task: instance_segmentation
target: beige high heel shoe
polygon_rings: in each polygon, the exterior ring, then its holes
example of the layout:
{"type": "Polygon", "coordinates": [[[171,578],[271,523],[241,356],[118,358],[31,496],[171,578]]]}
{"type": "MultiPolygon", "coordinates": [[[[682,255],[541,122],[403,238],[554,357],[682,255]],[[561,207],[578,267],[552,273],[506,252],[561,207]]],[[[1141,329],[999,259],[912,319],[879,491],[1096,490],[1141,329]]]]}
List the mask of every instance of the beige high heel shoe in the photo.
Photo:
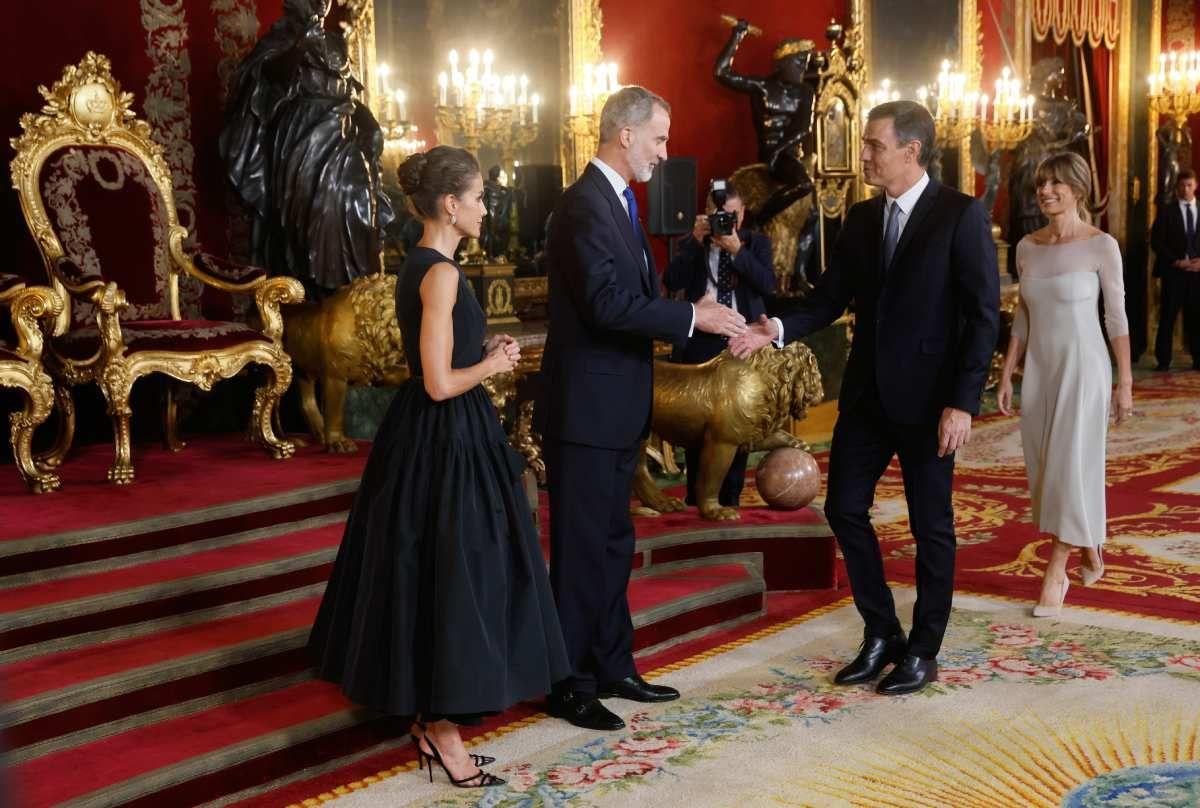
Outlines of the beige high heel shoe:
{"type": "Polygon", "coordinates": [[[1098,581],[1103,576],[1105,569],[1103,554],[1103,545],[1097,545],[1097,555],[1100,563],[1098,569],[1094,570],[1086,566],[1081,566],[1080,574],[1084,587],[1090,587],[1098,581]]]}
{"type": "Polygon", "coordinates": [[[1061,592],[1059,601],[1057,605],[1047,606],[1038,604],[1033,607],[1032,616],[1036,618],[1041,618],[1056,617],[1060,615],[1063,603],[1070,585],[1068,577],[1064,576],[1061,588],[1061,592]]]}

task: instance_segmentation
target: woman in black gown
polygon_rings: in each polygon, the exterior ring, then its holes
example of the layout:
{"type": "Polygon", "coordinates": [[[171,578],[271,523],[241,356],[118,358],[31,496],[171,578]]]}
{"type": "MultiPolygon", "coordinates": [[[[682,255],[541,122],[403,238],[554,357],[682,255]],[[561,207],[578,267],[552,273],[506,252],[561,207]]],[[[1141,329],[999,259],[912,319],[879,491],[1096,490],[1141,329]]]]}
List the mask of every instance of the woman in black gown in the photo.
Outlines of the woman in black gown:
{"type": "Polygon", "coordinates": [[[522,700],[544,694],[570,670],[528,502],[520,478],[525,462],[509,445],[482,380],[515,367],[520,351],[510,336],[496,336],[484,344],[485,316],[452,256],[461,238],[478,236],[484,214],[482,178],[476,160],[465,150],[441,146],[409,158],[400,169],[401,185],[425,227],[422,239],[410,253],[396,284],[396,307],[412,377],[399,389],[378,432],[310,639],[320,677],[339,683],[350,699],[388,714],[416,717],[413,732],[422,760],[439,760],[457,786],[487,786],[500,781],[479,769],[461,741],[457,725],[471,725],[522,700]]]}

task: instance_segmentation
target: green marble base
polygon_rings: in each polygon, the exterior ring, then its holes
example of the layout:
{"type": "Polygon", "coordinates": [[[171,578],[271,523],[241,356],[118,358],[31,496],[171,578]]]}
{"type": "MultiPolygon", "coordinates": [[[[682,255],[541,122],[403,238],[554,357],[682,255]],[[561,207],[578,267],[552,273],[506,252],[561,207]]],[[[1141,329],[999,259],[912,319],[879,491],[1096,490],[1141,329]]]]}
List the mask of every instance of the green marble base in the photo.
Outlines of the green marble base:
{"type": "Polygon", "coordinates": [[[838,397],[848,357],[850,345],[848,323],[844,317],[832,325],[800,340],[813,351],[820,370],[824,387],[824,401],[834,400],[838,397]]]}
{"type": "Polygon", "coordinates": [[[372,441],[396,392],[396,388],[350,387],[347,391],[345,406],[345,434],[351,438],[372,441]]]}

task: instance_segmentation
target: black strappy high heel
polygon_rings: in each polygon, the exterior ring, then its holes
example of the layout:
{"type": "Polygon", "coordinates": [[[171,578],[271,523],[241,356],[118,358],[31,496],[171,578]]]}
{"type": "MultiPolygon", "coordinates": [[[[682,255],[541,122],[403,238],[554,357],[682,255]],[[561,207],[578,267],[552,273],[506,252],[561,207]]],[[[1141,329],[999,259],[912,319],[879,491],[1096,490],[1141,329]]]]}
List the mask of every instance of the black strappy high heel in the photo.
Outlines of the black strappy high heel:
{"type": "MultiPolygon", "coordinates": [[[[496,759],[491,756],[481,754],[469,753],[469,755],[475,765],[480,767],[494,763],[496,759]]],[[[414,734],[410,732],[410,737],[420,753],[420,739],[414,734]]],[[[422,722],[414,722],[424,734],[426,728],[422,722]]],[[[424,768],[424,762],[423,757],[419,754],[418,756],[419,768],[424,768]]]]}
{"type": "Polygon", "coordinates": [[[425,743],[430,749],[430,753],[426,753],[418,742],[417,747],[418,757],[422,767],[424,762],[428,762],[430,783],[433,783],[432,763],[437,762],[444,772],[452,785],[459,788],[482,788],[506,784],[505,780],[480,769],[474,774],[462,779],[455,779],[446,766],[437,748],[432,742],[429,736],[425,735],[423,739],[425,743]]]}

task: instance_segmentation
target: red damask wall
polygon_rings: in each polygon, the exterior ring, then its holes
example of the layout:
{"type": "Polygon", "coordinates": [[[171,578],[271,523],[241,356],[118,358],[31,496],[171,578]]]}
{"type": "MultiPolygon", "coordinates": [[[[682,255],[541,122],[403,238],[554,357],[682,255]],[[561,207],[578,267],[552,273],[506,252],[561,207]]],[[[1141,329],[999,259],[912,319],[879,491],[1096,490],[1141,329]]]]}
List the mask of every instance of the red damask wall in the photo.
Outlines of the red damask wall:
{"type": "Polygon", "coordinates": [[[194,228],[200,241],[213,252],[226,253],[229,222],[222,165],[215,146],[224,104],[223,77],[281,12],[282,0],[64,0],[7,4],[0,39],[6,69],[0,72],[0,130],[4,135],[4,190],[0,197],[0,231],[8,259],[0,269],[42,278],[40,261],[26,230],[15,193],[11,188],[6,167],[13,154],[7,140],[20,134],[19,115],[40,109],[42,100],[35,87],[56,81],[65,65],[78,62],[89,49],[107,55],[124,90],[134,94],[139,116],[149,120],[175,174],[181,220],[194,228]]]}
{"type": "MultiPolygon", "coordinates": [[[[798,37],[813,39],[821,48],[825,44],[824,29],[832,16],[847,24],[847,0],[813,0],[804,4],[788,0],[732,0],[720,3],[697,3],[686,0],[599,0],[603,16],[603,57],[619,63],[621,82],[643,84],[666,98],[673,108],[669,154],[696,157],[701,193],[712,176],[726,176],[739,166],[757,160],[757,147],[747,98],[717,84],[712,75],[714,61],[727,40],[730,29],[719,20],[722,13],[744,17],[764,31],[763,37],[746,37],[734,61],[736,71],[763,76],[771,71],[771,54],[779,39],[798,37]]],[[[661,266],[665,260],[665,245],[658,243],[658,260],[661,266]]]]}

